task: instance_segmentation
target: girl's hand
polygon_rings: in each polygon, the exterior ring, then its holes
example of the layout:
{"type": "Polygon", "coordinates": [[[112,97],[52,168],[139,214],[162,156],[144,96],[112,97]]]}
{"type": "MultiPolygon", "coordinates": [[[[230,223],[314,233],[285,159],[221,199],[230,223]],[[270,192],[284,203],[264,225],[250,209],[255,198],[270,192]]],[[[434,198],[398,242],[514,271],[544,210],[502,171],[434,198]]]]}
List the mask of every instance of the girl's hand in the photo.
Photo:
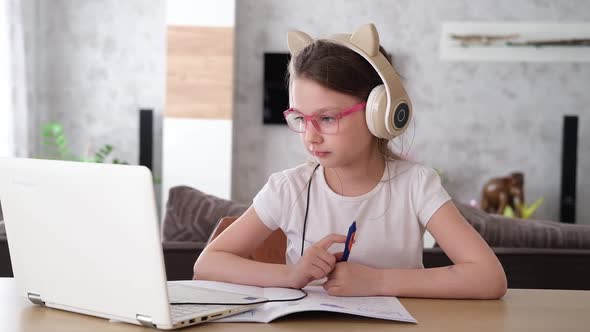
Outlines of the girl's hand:
{"type": "MultiPolygon", "coordinates": [[[[382,283],[380,270],[363,265],[349,262],[338,262],[335,266],[334,270],[328,276],[328,280],[323,284],[323,288],[327,291],[329,295],[338,296],[379,296],[382,283]]],[[[335,256],[342,256],[340,254],[335,256]]]]}
{"type": "Polygon", "coordinates": [[[297,263],[289,266],[288,271],[289,284],[294,288],[301,288],[305,286],[311,281],[321,279],[325,277],[334,269],[337,260],[334,254],[329,253],[327,250],[333,243],[344,243],[346,240],[346,236],[337,234],[330,234],[307,249],[297,263]]]}

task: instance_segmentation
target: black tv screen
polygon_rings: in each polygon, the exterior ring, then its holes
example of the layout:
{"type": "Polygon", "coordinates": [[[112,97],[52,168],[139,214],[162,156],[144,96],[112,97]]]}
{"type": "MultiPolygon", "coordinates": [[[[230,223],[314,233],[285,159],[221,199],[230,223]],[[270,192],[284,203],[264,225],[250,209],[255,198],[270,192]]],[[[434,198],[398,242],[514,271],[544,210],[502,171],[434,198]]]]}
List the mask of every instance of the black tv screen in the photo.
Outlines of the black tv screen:
{"type": "Polygon", "coordinates": [[[282,113],[289,107],[288,94],[288,87],[286,77],[288,64],[290,57],[290,53],[264,53],[264,91],[263,114],[263,124],[286,124],[282,113]]]}

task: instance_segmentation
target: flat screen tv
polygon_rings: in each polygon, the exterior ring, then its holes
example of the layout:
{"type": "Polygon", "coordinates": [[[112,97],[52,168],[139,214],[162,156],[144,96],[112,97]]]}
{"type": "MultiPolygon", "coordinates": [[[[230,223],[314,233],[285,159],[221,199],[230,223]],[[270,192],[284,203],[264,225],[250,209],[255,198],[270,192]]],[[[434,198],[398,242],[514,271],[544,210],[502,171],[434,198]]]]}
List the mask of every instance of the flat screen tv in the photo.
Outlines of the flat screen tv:
{"type": "Polygon", "coordinates": [[[282,113],[289,107],[288,96],[288,86],[286,78],[287,69],[290,58],[290,53],[264,53],[264,83],[263,119],[263,124],[286,124],[282,113]]]}

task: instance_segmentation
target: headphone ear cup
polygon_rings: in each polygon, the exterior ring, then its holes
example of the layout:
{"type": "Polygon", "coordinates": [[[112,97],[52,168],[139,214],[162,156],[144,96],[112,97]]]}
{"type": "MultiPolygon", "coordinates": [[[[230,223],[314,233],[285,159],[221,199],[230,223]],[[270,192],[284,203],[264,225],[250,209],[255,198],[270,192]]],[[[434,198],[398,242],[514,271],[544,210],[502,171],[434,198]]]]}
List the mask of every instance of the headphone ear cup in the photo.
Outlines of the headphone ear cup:
{"type": "Polygon", "coordinates": [[[395,105],[389,113],[386,120],[386,130],[394,136],[398,136],[402,134],[407,128],[411,118],[411,108],[410,104],[403,100],[398,100],[392,105],[395,105]]]}
{"type": "Polygon", "coordinates": [[[384,85],[378,85],[369,94],[366,105],[366,119],[367,125],[371,133],[378,138],[391,139],[394,137],[386,130],[387,93],[384,85]]]}

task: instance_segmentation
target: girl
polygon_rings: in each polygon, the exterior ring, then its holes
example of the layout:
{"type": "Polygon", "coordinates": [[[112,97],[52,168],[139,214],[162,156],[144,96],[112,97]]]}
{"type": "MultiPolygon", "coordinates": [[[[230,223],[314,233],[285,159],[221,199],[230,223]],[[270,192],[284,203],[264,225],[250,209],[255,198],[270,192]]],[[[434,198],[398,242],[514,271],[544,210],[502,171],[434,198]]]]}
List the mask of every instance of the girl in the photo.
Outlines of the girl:
{"type": "Polygon", "coordinates": [[[203,251],[194,266],[196,278],[260,286],[301,288],[312,282],[320,282],[329,294],[341,296],[378,296],[498,299],[506,293],[507,283],[503,268],[487,244],[459,213],[433,170],[418,164],[402,160],[388,148],[388,138],[394,137],[406,128],[411,109],[404,90],[391,65],[384,57],[375,27],[371,24],[359,28],[353,35],[340,35],[334,39],[314,41],[302,32],[289,33],[289,48],[293,56],[289,66],[290,108],[285,115],[290,128],[299,133],[303,144],[318,163],[302,165],[273,175],[254,199],[251,207],[203,251]],[[278,227],[287,235],[286,265],[256,262],[246,258],[278,227]],[[423,236],[425,230],[429,231],[454,264],[446,267],[424,269],[422,264],[423,236]],[[348,228],[354,220],[357,226],[355,241],[347,261],[342,260],[342,250],[348,228]],[[403,107],[396,109],[390,124],[376,118],[372,108],[389,108],[398,100],[403,107]],[[351,43],[336,42],[343,38],[351,43]]]}

